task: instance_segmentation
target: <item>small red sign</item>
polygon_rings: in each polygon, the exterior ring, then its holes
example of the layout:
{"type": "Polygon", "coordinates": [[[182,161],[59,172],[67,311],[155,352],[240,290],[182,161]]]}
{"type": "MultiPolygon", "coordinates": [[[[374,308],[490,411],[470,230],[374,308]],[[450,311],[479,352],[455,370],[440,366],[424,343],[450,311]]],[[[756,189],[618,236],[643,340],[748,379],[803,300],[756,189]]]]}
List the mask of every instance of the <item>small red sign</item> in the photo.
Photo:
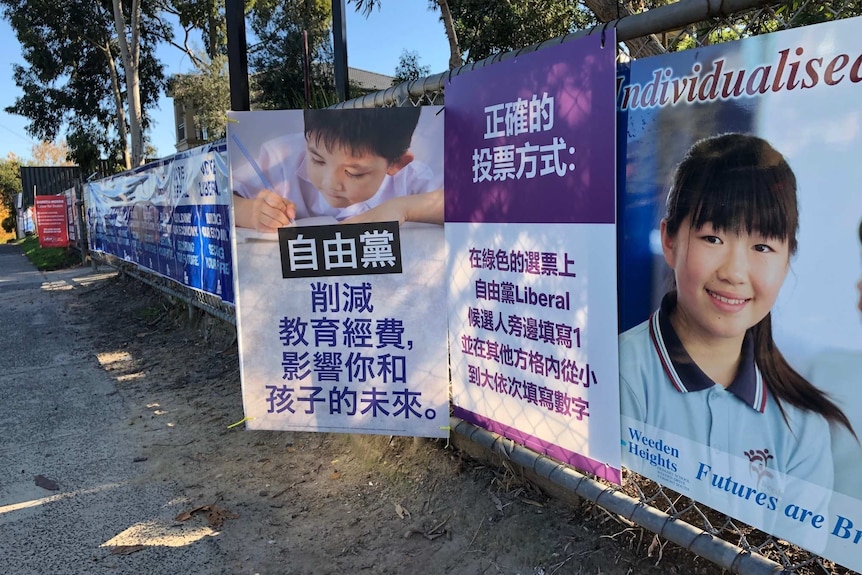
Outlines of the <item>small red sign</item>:
{"type": "Polygon", "coordinates": [[[35,200],[37,233],[39,240],[40,247],[69,247],[69,242],[66,197],[61,196],[36,196],[35,200]]]}

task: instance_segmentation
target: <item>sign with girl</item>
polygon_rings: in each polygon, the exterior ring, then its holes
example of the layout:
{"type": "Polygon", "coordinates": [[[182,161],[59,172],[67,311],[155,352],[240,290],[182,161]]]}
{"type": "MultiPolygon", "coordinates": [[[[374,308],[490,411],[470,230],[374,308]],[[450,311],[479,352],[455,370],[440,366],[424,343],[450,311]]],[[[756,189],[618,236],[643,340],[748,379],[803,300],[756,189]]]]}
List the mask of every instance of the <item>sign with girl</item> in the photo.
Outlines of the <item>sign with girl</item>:
{"type": "Polygon", "coordinates": [[[847,20],[634,62],[622,71],[616,100],[620,114],[620,181],[624,183],[620,204],[620,363],[623,464],[630,469],[745,522],[857,570],[862,566],[862,481],[856,472],[862,460],[859,371],[862,366],[862,330],[858,310],[860,196],[862,119],[857,110],[862,78],[862,42],[855,32],[861,22],[847,20]]]}

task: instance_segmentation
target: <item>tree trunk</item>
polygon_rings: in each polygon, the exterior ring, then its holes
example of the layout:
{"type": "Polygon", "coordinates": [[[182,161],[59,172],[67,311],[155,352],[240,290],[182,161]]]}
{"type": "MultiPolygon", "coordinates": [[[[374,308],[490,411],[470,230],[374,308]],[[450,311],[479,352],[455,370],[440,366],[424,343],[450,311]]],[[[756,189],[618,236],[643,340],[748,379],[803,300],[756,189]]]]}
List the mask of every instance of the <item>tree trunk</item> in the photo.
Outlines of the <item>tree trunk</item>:
{"type": "Polygon", "coordinates": [[[217,28],[217,21],[215,15],[216,8],[213,0],[208,0],[208,12],[207,21],[209,44],[208,56],[212,62],[219,53],[220,46],[218,40],[219,36],[217,28]]]}
{"type": "Polygon", "coordinates": [[[456,33],[452,16],[448,4],[447,0],[435,0],[440,10],[442,19],[450,48],[449,68],[452,69],[462,66],[462,57],[456,33]]]}
{"type": "MultiPolygon", "coordinates": [[[[584,4],[592,11],[601,22],[609,22],[635,13],[630,2],[624,2],[616,0],[584,0],[584,4]]],[[[654,35],[624,41],[629,51],[630,56],[634,59],[655,55],[665,54],[666,50],[654,35]]]]}
{"type": "Polygon", "coordinates": [[[101,48],[106,57],[110,73],[112,92],[116,108],[117,120],[117,128],[120,140],[123,144],[123,156],[124,168],[127,170],[131,169],[131,158],[129,153],[128,134],[125,111],[116,64],[111,53],[109,44],[101,48]]]}
{"type": "Polygon", "coordinates": [[[131,137],[131,161],[133,168],[144,164],[144,153],[139,71],[140,43],[139,39],[141,11],[139,0],[133,0],[131,10],[129,26],[131,33],[131,38],[126,37],[125,24],[125,19],[119,0],[112,0],[115,26],[126,76],[126,87],[129,112],[129,122],[131,137]]]}

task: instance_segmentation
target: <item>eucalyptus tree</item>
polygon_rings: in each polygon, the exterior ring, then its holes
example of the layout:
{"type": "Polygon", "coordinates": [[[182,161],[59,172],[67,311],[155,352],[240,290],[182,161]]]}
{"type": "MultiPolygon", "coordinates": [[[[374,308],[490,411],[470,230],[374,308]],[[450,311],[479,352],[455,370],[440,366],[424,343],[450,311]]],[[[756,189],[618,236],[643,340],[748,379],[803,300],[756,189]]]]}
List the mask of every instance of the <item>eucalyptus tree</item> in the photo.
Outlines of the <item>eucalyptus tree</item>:
{"type": "Polygon", "coordinates": [[[15,83],[23,93],[5,111],[23,116],[29,120],[27,132],[41,140],[54,141],[64,131],[72,159],[85,168],[92,167],[104,153],[128,168],[141,163],[144,158],[145,132],[149,124],[149,110],[155,106],[164,84],[163,67],[155,56],[156,44],[170,33],[169,27],[160,20],[157,5],[136,0],[66,0],[61,3],[54,0],[0,0],[0,9],[19,39],[25,64],[13,66],[15,83]]]}
{"type": "Polygon", "coordinates": [[[169,44],[185,53],[194,67],[194,72],[173,74],[167,81],[168,96],[192,105],[195,112],[194,121],[205,141],[214,141],[224,137],[226,129],[226,114],[230,107],[230,87],[227,58],[227,36],[225,10],[225,0],[160,0],[163,12],[174,17],[182,30],[178,37],[170,37],[166,39],[169,44]],[[195,44],[198,38],[202,41],[203,51],[195,44]]]}
{"type": "Polygon", "coordinates": [[[336,102],[333,85],[331,26],[332,19],[331,0],[257,0],[250,16],[250,24],[255,41],[249,48],[249,64],[252,75],[251,81],[252,99],[259,107],[269,109],[282,109],[301,108],[305,106],[305,53],[309,59],[308,73],[314,101],[318,107],[336,102]]]}
{"type": "Polygon", "coordinates": [[[506,2],[486,2],[482,0],[449,0],[454,23],[466,61],[475,62],[496,54],[521,48],[592,26],[596,23],[595,15],[578,3],[568,0],[513,0],[506,2]]]}
{"type": "Polygon", "coordinates": [[[15,199],[17,195],[22,192],[22,184],[20,174],[20,161],[15,155],[10,153],[6,158],[0,159],[0,214],[2,214],[2,218],[0,218],[0,227],[8,233],[14,231],[16,226],[16,211],[15,199]]]}
{"type": "Polygon", "coordinates": [[[194,118],[195,126],[200,128],[205,141],[214,141],[224,137],[226,132],[227,112],[230,108],[230,91],[227,56],[218,53],[212,58],[198,53],[195,60],[198,71],[191,74],[176,74],[169,79],[169,93],[175,98],[191,104],[195,112],[194,118]]]}
{"type": "MultiPolygon", "coordinates": [[[[439,11],[450,48],[449,68],[456,68],[466,61],[477,61],[494,54],[516,49],[534,44],[603,22],[607,22],[645,9],[647,3],[618,0],[511,0],[490,2],[486,0],[428,0],[430,9],[439,11]]],[[[645,55],[663,53],[663,48],[653,36],[626,42],[630,51],[645,55]]],[[[347,0],[368,17],[376,9],[381,9],[383,0],[347,0]]],[[[661,3],[669,0],[651,0],[650,4],[661,3]]]]}
{"type": "Polygon", "coordinates": [[[225,0],[160,0],[162,11],[175,17],[183,31],[182,39],[171,37],[166,39],[170,44],[186,53],[194,65],[200,69],[205,68],[218,56],[226,54],[227,37],[225,11],[225,0]],[[203,44],[203,52],[209,60],[201,60],[199,50],[192,44],[199,33],[203,44]]]}
{"type": "Polygon", "coordinates": [[[396,68],[394,77],[391,84],[395,86],[401,83],[421,78],[430,74],[430,66],[419,65],[419,54],[415,51],[411,51],[403,50],[396,68]]]}

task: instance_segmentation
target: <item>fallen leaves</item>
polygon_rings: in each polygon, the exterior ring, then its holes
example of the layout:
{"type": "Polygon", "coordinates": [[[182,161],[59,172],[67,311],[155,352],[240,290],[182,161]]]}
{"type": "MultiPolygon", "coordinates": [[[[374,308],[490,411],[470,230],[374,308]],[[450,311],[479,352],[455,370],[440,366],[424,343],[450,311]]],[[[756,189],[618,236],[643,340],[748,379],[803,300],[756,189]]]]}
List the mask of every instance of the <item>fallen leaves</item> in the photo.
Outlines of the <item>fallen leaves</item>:
{"type": "Polygon", "coordinates": [[[410,512],[399,504],[395,502],[395,511],[399,518],[403,519],[407,518],[408,519],[412,518],[410,512]]]}
{"type": "Polygon", "coordinates": [[[184,511],[175,517],[175,521],[186,521],[192,517],[197,513],[206,513],[208,524],[214,530],[220,530],[223,524],[226,519],[235,519],[240,516],[214,504],[208,504],[193,509],[189,511],[184,511]]]}
{"type": "Polygon", "coordinates": [[[444,535],[451,537],[451,533],[449,529],[445,528],[445,526],[449,519],[448,517],[430,529],[426,530],[415,528],[408,529],[404,536],[405,539],[410,537],[414,534],[418,534],[422,535],[429,540],[433,540],[444,535]]]}

